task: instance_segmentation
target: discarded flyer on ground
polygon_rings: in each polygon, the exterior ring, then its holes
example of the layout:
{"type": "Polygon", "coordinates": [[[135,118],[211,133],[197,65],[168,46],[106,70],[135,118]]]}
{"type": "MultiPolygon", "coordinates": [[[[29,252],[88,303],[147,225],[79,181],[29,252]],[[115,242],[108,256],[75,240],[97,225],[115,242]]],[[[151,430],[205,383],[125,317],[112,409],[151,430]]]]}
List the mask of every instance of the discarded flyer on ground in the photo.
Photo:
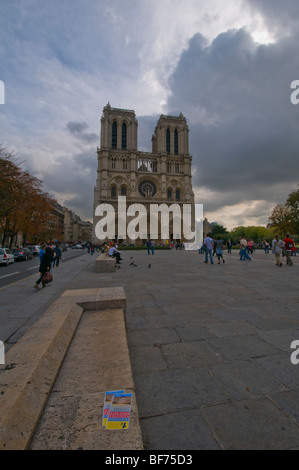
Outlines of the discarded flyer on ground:
{"type": "Polygon", "coordinates": [[[110,410],[112,402],[113,396],[116,393],[124,393],[124,390],[118,390],[116,391],[109,391],[105,392],[104,404],[103,411],[103,415],[102,424],[105,428],[106,425],[110,410]]]}
{"type": "MultiPolygon", "coordinates": [[[[103,422],[103,426],[105,426],[105,429],[117,430],[124,429],[128,429],[129,425],[130,418],[132,405],[132,393],[125,393],[122,391],[117,391],[113,392],[108,392],[107,399],[109,400],[105,403],[109,406],[104,407],[103,422]],[[112,398],[112,402],[108,402],[111,398],[111,393],[113,393],[112,398]]],[[[105,402],[106,400],[106,393],[105,395],[105,402]]]]}

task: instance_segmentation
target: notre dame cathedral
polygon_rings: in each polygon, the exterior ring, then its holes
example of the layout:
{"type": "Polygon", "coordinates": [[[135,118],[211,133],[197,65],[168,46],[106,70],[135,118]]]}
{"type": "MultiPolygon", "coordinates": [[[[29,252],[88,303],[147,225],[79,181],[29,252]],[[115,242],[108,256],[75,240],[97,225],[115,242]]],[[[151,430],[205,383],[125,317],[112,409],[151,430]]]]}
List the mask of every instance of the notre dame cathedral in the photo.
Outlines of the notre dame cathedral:
{"type": "MultiPolygon", "coordinates": [[[[101,137],[100,146],[97,150],[98,164],[96,185],[94,189],[94,229],[98,220],[95,214],[96,207],[100,204],[111,204],[117,211],[118,196],[125,196],[127,207],[133,204],[140,203],[147,207],[152,203],[172,205],[177,204],[181,207],[185,204],[189,204],[194,218],[194,196],[192,188],[191,165],[192,158],[189,152],[188,126],[185,118],[181,113],[178,117],[161,115],[158,121],[152,137],[152,152],[146,152],[138,151],[137,141],[138,133],[138,123],[134,110],[112,108],[109,103],[103,109],[103,114],[101,118],[101,137]]],[[[173,232],[172,218],[170,216],[169,231],[170,240],[184,241],[173,232]]],[[[119,234],[116,229],[116,238],[131,241],[126,234],[119,234]]],[[[145,239],[149,237],[148,233],[139,238],[145,239]]],[[[94,235],[94,241],[98,238],[94,235]]]]}

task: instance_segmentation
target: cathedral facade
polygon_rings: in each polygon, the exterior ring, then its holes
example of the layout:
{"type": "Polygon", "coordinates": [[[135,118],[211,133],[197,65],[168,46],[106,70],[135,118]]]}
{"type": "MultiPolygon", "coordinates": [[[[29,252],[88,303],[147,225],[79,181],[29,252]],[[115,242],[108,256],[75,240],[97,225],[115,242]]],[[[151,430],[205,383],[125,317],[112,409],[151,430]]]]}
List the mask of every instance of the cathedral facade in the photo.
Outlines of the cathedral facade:
{"type": "MultiPolygon", "coordinates": [[[[192,188],[191,165],[192,158],[189,152],[189,131],[185,117],[181,113],[178,117],[161,115],[156,125],[152,139],[152,152],[146,152],[138,151],[138,123],[134,110],[112,108],[109,103],[104,108],[101,120],[101,135],[100,146],[97,150],[98,164],[96,185],[94,189],[94,222],[93,226],[95,230],[99,218],[96,214],[96,209],[99,205],[108,204],[114,208],[117,216],[119,196],[125,202],[127,207],[137,204],[141,204],[147,208],[149,217],[150,205],[155,204],[183,208],[187,203],[191,209],[192,216],[194,220],[194,196],[192,188]]],[[[172,214],[170,211],[169,228],[169,240],[183,241],[182,230],[179,234],[176,226],[174,227],[172,214]]],[[[115,239],[136,242],[129,237],[127,231],[122,227],[120,232],[118,229],[116,216],[115,239]]],[[[142,240],[152,238],[148,228],[147,233],[143,233],[138,237],[142,240]]],[[[166,241],[161,239],[161,231],[159,230],[156,241],[161,242],[166,241]]],[[[100,239],[94,231],[94,242],[100,239]]]]}

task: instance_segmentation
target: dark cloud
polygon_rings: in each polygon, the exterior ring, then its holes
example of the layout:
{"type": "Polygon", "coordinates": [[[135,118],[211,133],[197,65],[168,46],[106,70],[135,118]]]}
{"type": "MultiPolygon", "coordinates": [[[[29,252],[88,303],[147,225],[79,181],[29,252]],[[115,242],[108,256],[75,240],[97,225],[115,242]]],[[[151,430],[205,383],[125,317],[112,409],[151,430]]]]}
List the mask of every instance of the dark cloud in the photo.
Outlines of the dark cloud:
{"type": "Polygon", "coordinates": [[[151,152],[152,150],[152,143],[151,138],[154,133],[156,125],[158,121],[159,117],[158,115],[153,115],[149,116],[137,116],[138,124],[138,150],[142,151],[151,152]]]}
{"type": "Polygon", "coordinates": [[[31,174],[40,178],[43,184],[43,190],[51,194],[55,197],[65,206],[72,210],[84,220],[92,220],[93,212],[93,191],[97,175],[97,162],[96,149],[92,146],[86,146],[86,150],[67,157],[58,157],[50,165],[48,161],[40,170],[42,174],[39,174],[37,169],[33,162],[25,152],[23,155],[26,160],[26,168],[31,174]],[[63,201],[60,200],[60,194],[63,194],[63,201]]]}
{"type": "Polygon", "coordinates": [[[266,25],[267,25],[270,31],[276,33],[286,36],[298,26],[299,18],[299,7],[298,0],[287,0],[283,1],[279,0],[245,0],[246,4],[252,7],[252,10],[259,12],[262,16],[266,25]]]}
{"type": "Polygon", "coordinates": [[[67,123],[66,127],[68,131],[69,131],[71,135],[85,143],[90,144],[96,143],[99,139],[98,135],[94,133],[89,133],[85,132],[87,131],[89,127],[86,122],[75,122],[71,121],[67,123]]]}
{"type": "MultiPolygon", "coordinates": [[[[188,47],[182,54],[176,69],[170,79],[171,95],[168,101],[168,109],[178,113],[180,109],[187,118],[190,131],[190,150],[193,155],[193,185],[218,195],[218,204],[229,205],[252,200],[269,201],[269,207],[275,202],[284,202],[288,194],[298,182],[299,166],[298,152],[299,144],[299,106],[292,105],[290,99],[291,92],[290,85],[292,81],[299,78],[299,51],[296,46],[298,38],[293,36],[279,40],[275,44],[261,45],[255,44],[249,33],[242,29],[229,31],[218,35],[210,45],[201,34],[196,34],[190,41],[188,47]]],[[[206,200],[206,210],[215,209],[215,204],[206,200]]]]}

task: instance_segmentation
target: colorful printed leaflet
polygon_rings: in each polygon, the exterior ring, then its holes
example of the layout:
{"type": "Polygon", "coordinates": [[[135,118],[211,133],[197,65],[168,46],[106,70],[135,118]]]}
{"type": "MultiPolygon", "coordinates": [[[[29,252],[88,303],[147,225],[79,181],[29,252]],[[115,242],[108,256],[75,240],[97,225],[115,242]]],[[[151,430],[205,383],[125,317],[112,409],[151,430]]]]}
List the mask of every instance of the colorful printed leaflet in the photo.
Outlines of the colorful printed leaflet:
{"type": "Polygon", "coordinates": [[[106,429],[128,429],[132,404],[132,393],[115,393],[113,396],[112,402],[107,422],[106,423],[106,429]]]}
{"type": "Polygon", "coordinates": [[[118,390],[116,391],[109,391],[105,392],[104,406],[103,413],[103,417],[102,424],[105,428],[107,422],[111,406],[112,402],[113,396],[115,393],[124,393],[124,390],[118,390]]]}

